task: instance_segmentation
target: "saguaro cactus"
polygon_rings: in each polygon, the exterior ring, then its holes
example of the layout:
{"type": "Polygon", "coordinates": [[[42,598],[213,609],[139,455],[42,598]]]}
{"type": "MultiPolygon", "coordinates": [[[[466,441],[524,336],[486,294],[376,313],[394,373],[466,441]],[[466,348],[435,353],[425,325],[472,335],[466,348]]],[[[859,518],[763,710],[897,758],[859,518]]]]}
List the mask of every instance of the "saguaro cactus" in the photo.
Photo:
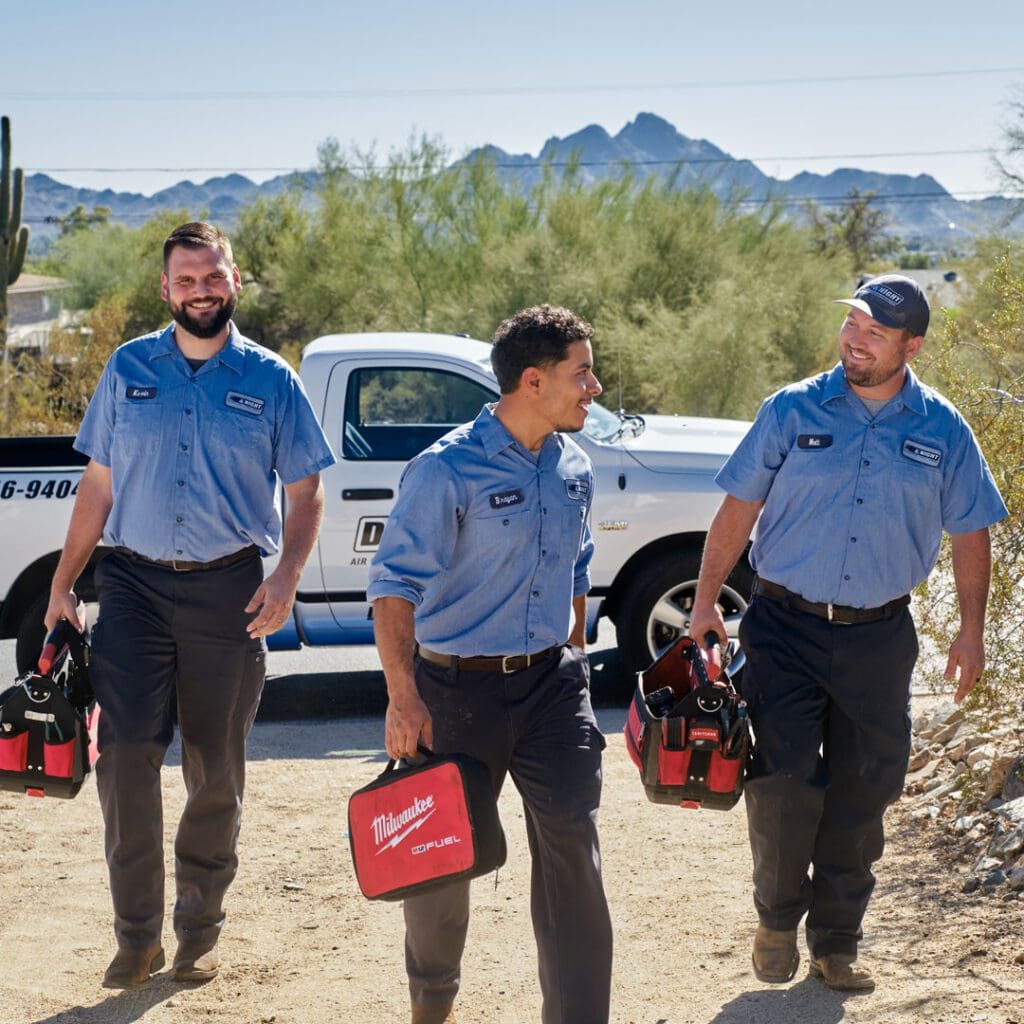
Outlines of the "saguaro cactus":
{"type": "Polygon", "coordinates": [[[7,334],[7,287],[16,281],[23,269],[29,234],[29,228],[21,224],[24,193],[24,171],[20,168],[14,169],[12,176],[11,153],[10,120],[5,115],[0,121],[0,145],[2,149],[2,159],[0,163],[0,351],[6,350],[7,334]]]}

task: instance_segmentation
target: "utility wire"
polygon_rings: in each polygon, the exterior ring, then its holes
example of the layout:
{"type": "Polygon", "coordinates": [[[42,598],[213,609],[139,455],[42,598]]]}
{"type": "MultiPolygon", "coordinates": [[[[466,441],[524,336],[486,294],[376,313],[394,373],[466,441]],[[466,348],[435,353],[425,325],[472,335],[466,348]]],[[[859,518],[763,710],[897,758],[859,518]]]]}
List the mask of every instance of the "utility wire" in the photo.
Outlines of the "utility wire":
{"type": "MultiPolygon", "coordinates": [[[[583,167],[634,166],[665,166],[733,164],[755,162],[780,162],[857,159],[885,159],[909,157],[996,154],[998,149],[991,147],[860,153],[755,156],[745,157],[730,156],[693,158],[632,160],[555,161],[539,160],[536,166],[566,166],[570,164],[583,167]]],[[[283,166],[245,167],[180,167],[38,167],[25,169],[27,173],[209,173],[236,174],[261,172],[270,173],[306,173],[295,168],[283,166]]],[[[397,169],[412,169],[415,165],[406,164],[372,165],[359,164],[360,169],[384,170],[390,167],[397,169]]],[[[494,165],[501,169],[522,169],[530,166],[517,162],[496,161],[494,165]]]]}
{"type": "Polygon", "coordinates": [[[277,99],[294,99],[311,100],[426,97],[501,96],[653,91],[678,91],[704,89],[766,87],[791,85],[903,80],[989,75],[1018,74],[1024,72],[1024,65],[998,68],[979,68],[892,72],[872,74],[746,79],[700,80],[665,82],[602,84],[555,84],[508,86],[472,86],[425,88],[355,88],[333,89],[170,91],[39,91],[8,94],[8,101],[31,102],[65,102],[70,101],[103,102],[208,101],[220,99],[264,102],[277,99]]]}

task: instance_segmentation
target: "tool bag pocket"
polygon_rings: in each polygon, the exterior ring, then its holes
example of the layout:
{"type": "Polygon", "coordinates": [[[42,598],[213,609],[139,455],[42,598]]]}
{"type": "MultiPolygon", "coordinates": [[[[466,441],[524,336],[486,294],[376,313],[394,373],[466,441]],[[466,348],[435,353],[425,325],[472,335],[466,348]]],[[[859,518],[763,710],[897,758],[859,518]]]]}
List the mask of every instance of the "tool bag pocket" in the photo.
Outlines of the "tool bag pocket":
{"type": "Polygon", "coordinates": [[[30,672],[0,696],[0,789],[38,796],[74,797],[80,789],[95,757],[90,757],[89,718],[95,707],[84,711],[73,706],[60,687],[50,678],[30,672]]]}
{"type": "Polygon", "coordinates": [[[435,755],[421,746],[424,763],[398,766],[392,759],[378,779],[352,794],[348,807],[348,829],[353,862],[360,889],[369,900],[397,900],[434,889],[456,880],[475,878],[503,865],[506,857],[506,842],[499,819],[489,771],[483,763],[464,754],[435,755]]]}
{"type": "Polygon", "coordinates": [[[685,808],[731,809],[741,796],[749,747],[749,729],[745,705],[729,680],[712,683],[708,677],[701,653],[693,641],[683,636],[646,671],[640,674],[624,729],[628,753],[639,771],[647,798],[655,803],[676,804],[685,808]]]}

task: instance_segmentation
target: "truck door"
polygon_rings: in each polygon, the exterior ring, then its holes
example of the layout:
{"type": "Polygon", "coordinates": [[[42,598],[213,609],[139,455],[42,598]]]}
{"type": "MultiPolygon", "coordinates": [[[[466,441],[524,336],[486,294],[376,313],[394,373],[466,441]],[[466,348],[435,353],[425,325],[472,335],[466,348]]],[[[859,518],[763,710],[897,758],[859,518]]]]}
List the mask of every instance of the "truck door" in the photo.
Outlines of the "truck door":
{"type": "Polygon", "coordinates": [[[341,401],[328,401],[326,409],[340,411],[343,422],[324,426],[340,448],[338,463],[324,472],[325,516],[319,542],[323,578],[331,615],[349,642],[372,642],[372,622],[365,594],[369,567],[397,492],[400,475],[407,461],[456,426],[475,418],[484,404],[497,398],[494,389],[442,365],[411,365],[396,358],[381,358],[368,364],[364,359],[340,376],[345,395],[341,401]]]}

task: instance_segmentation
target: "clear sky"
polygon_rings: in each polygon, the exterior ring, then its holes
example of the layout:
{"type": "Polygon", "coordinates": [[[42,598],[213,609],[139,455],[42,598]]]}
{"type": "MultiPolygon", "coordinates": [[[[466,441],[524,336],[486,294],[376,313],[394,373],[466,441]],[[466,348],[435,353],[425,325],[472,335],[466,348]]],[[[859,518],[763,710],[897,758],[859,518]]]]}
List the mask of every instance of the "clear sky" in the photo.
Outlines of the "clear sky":
{"type": "Polygon", "coordinates": [[[293,0],[159,4],[136,0],[1,0],[0,111],[13,120],[15,164],[75,185],[150,193],[184,178],[199,181],[234,169],[260,182],[278,172],[315,165],[317,144],[332,135],[343,144],[386,154],[421,132],[441,140],[455,158],[488,141],[512,153],[537,153],[545,141],[597,122],[613,134],[641,111],[656,112],[689,137],[702,138],[778,177],[850,166],[911,174],[928,173],[963,199],[998,191],[987,150],[1000,146],[1012,98],[1024,99],[1024,4],[1018,0],[906,0],[892,4],[635,0],[623,2],[440,0],[323,1],[293,0]]]}

